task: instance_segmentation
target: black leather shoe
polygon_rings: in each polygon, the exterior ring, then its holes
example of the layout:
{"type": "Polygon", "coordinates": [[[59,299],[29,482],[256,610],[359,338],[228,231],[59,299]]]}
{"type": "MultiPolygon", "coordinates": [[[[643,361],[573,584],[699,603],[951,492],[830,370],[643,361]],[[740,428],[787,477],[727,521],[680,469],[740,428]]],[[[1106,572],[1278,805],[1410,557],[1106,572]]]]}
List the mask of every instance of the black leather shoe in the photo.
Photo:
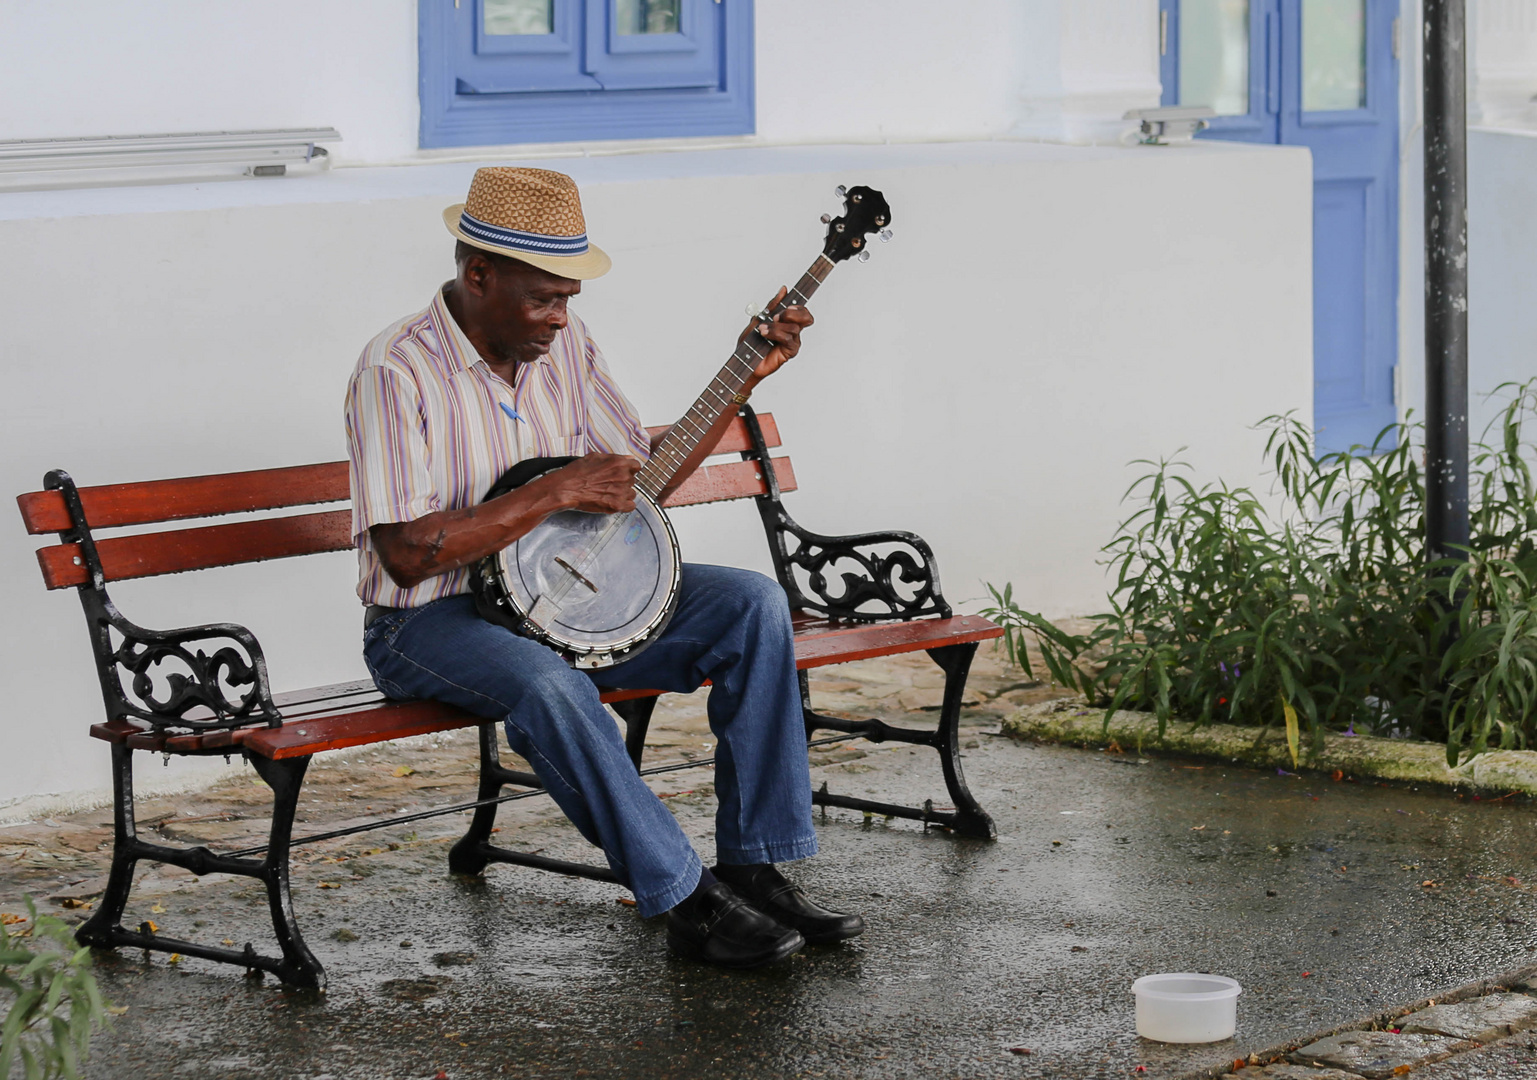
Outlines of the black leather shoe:
{"type": "Polygon", "coordinates": [[[724,967],[743,969],[757,967],[789,957],[805,945],[805,939],[795,929],[788,929],[743,900],[726,883],[716,882],[694,900],[669,910],[667,918],[669,947],[680,956],[724,967]]]}
{"type": "Polygon", "coordinates": [[[727,881],[739,895],[775,921],[800,933],[808,944],[828,944],[855,937],[864,932],[865,924],[861,915],[839,913],[820,906],[809,899],[802,889],[788,881],[773,864],[766,864],[745,872],[748,868],[728,866],[714,868],[712,872],[723,881],[727,881]]]}

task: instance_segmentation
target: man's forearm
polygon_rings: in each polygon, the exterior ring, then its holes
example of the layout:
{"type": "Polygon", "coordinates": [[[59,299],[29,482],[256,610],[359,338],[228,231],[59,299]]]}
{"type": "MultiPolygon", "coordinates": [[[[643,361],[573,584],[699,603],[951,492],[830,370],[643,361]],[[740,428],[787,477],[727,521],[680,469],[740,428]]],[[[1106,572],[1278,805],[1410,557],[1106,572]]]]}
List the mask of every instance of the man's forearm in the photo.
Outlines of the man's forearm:
{"type": "Polygon", "coordinates": [[[549,483],[542,478],[486,503],[457,510],[435,512],[408,522],[374,525],[370,530],[376,552],[391,578],[400,586],[408,589],[431,577],[468,565],[504,547],[529,532],[549,515],[566,507],[549,483]]]}

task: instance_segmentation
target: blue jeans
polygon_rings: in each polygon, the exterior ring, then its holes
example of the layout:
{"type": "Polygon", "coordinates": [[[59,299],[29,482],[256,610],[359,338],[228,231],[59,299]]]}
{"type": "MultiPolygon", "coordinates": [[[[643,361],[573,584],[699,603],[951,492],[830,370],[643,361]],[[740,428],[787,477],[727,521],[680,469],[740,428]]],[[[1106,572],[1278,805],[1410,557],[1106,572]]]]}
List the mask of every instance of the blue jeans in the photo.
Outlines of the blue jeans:
{"type": "Polygon", "coordinates": [[[456,596],[378,617],[364,632],[364,657],[376,683],[389,697],[438,699],[504,724],[510,748],[528,761],[563,811],[588,840],[602,848],[614,873],[630,888],[644,917],[664,912],[689,895],[699,881],[701,861],[673,816],[639,776],[628,756],[616,723],[600,703],[598,686],[692,692],[711,679],[707,718],[718,743],[716,857],[723,865],[791,861],[815,854],[809,769],[787,601],[779,585],[761,574],[726,567],[684,564],[678,608],[663,634],[636,657],[591,675],[573,670],[549,648],[480,618],[469,595],[456,596]]]}

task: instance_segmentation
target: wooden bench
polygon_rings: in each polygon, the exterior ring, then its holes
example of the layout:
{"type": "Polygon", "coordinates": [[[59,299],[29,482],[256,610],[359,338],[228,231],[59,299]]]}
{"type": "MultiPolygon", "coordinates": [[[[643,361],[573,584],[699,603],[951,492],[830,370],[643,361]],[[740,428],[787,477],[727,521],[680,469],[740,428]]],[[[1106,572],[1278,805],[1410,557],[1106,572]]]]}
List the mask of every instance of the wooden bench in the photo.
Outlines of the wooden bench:
{"type": "MultiPolygon", "coordinates": [[[[47,589],[76,588],[85,611],[107,715],[90,733],[111,745],[116,839],[109,881],[97,911],[76,933],[83,944],[171,951],[274,973],[286,983],[320,988],[325,972],[302,940],[288,894],[290,845],[473,808],[469,831],[450,849],[450,871],[479,875],[490,862],[506,862],[614,881],[607,867],[576,864],[500,848],[489,842],[499,803],[541,791],[538,777],[499,764],[497,723],[433,701],[391,701],[365,681],[273,694],[260,644],[244,626],[218,623],[166,632],[143,629],[120,615],[105,589],[108,582],[352,548],[350,510],[264,513],[349,500],[346,462],[81,488],[62,470],[48,473],[44,490],[18,496],[27,531],[60,537],[36,552],[47,589]],[[315,753],[478,725],[482,761],[476,800],[295,840],[291,828],[306,767],[315,753]],[[273,790],[274,806],[268,844],[227,854],[148,842],[135,834],[131,757],[135,751],[194,756],[242,753],[273,790]],[[135,930],[120,925],[139,859],[157,860],[200,874],[219,872],[255,877],[265,883],[281,958],[158,936],[147,922],[135,930]],[[255,512],[265,516],[97,539],[96,531],[255,512]]],[[[753,497],[760,511],[777,575],[790,600],[808,743],[820,729],[838,733],[817,743],[857,737],[922,744],[937,749],[953,809],[910,808],[818,790],[815,803],[913,819],[990,839],[995,827],[966,787],[958,755],[957,730],[965,681],[978,643],[1003,633],[983,617],[955,616],[942,596],[932,553],[920,537],[899,531],[837,537],[812,534],[789,518],[780,495],[797,487],[789,458],[769,455],[781,442],[773,418],[745,409],[714,450],[715,456],[667,501],[671,507],[753,497]],[[919,729],[816,713],[811,706],[807,671],[813,667],[925,649],[947,675],[936,728],[919,729]]],[[[602,694],[625,723],[627,748],[638,769],[657,691],[625,690],[602,694]]],[[[642,770],[646,774],[711,764],[691,761],[642,770]]]]}

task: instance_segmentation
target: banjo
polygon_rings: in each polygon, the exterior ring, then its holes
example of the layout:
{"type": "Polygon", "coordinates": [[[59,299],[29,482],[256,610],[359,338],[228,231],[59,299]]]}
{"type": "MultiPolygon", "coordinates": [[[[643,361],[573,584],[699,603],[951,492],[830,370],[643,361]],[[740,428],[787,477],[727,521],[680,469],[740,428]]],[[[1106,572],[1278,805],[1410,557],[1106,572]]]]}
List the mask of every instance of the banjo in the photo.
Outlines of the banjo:
{"type": "MultiPolygon", "coordinates": [[[[681,567],[678,542],[659,499],[721,416],[744,402],[742,391],[755,368],[773,346],[754,327],[692,405],[659,442],[635,478],[635,509],[627,513],[600,514],[571,510],[557,512],[507,547],[480,560],[470,577],[480,616],[554,648],[573,667],[586,670],[604,669],[636,655],[662,632],[675,610],[681,567]]],[[[872,232],[889,239],[890,209],[881,193],[863,185],[836,191],[845,202],[843,215],[821,217],[828,226],[823,252],[773,310],[761,312],[756,318],[769,319],[787,306],[806,304],[837,263],[858,255],[862,262],[869,257],[865,239],[872,232]]],[[[486,495],[488,501],[575,460],[572,456],[527,459],[508,470],[486,495]]]]}

